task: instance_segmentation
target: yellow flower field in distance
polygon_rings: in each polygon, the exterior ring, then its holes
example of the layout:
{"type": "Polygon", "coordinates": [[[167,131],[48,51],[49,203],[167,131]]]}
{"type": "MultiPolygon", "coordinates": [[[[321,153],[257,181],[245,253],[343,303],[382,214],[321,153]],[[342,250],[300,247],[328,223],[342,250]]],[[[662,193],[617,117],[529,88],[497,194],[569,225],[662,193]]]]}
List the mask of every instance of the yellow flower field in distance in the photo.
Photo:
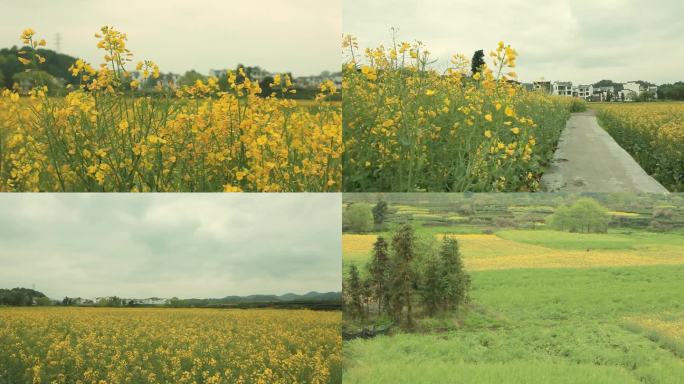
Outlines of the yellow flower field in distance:
{"type": "Polygon", "coordinates": [[[255,309],[250,310],[109,308],[53,308],[0,308],[0,378],[3,382],[44,384],[61,383],[103,384],[132,383],[327,383],[340,381],[342,359],[340,327],[341,312],[255,309]]]}
{"type": "Polygon", "coordinates": [[[673,192],[684,192],[684,102],[652,102],[650,103],[600,103],[592,104],[592,108],[596,109],[601,126],[650,174],[668,189],[673,192]]]}
{"type": "MultiPolygon", "coordinates": [[[[128,36],[110,27],[103,27],[96,37],[99,41],[96,46],[105,52],[103,63],[98,67],[79,59],[69,69],[80,85],[65,95],[54,95],[52,84],[36,84],[28,91],[5,90],[0,92],[0,191],[173,191],[184,192],[209,191],[340,191],[342,157],[341,104],[329,100],[338,91],[332,81],[323,82],[316,100],[300,102],[283,97],[294,92],[292,82],[287,75],[275,75],[272,95],[263,95],[258,82],[250,80],[243,71],[228,72],[224,92],[219,88],[219,79],[212,77],[191,85],[161,84],[158,65],[148,59],[132,64],[132,54],[126,47],[128,36]],[[154,94],[138,92],[141,81],[156,84],[154,94]],[[133,70],[142,74],[142,80],[132,80],[133,70]]],[[[35,32],[29,29],[23,32],[21,39],[27,46],[23,63],[29,71],[39,71],[42,63],[36,49],[35,32]]]]}
{"type": "MultiPolygon", "coordinates": [[[[519,268],[579,268],[621,266],[654,265],[665,265],[684,264],[684,245],[671,245],[661,247],[652,245],[631,249],[588,249],[584,250],[562,249],[557,249],[505,239],[494,234],[451,234],[447,236],[457,238],[466,268],[471,271],[519,268]]],[[[361,265],[370,259],[371,252],[377,235],[373,234],[343,234],[342,240],[344,261],[361,265]]],[[[436,238],[440,239],[445,235],[437,234],[436,238]]]]}
{"type": "Polygon", "coordinates": [[[369,259],[370,253],[373,248],[373,245],[377,238],[377,235],[371,234],[352,234],[344,233],[342,236],[342,244],[343,260],[358,263],[362,263],[369,259]]]}

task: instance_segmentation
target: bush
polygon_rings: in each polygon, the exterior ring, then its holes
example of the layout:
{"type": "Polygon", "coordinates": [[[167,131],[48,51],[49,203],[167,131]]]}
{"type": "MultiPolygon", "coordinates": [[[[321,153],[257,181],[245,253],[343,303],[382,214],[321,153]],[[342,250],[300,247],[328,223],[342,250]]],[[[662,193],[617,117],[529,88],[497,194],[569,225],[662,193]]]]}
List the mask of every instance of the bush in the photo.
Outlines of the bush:
{"type": "Polygon", "coordinates": [[[559,206],[554,214],[549,217],[547,221],[550,226],[555,229],[564,231],[590,233],[602,233],[607,231],[609,221],[610,217],[606,209],[599,204],[596,200],[588,198],[578,200],[570,207],[563,205],[559,206]]]}
{"type": "Polygon", "coordinates": [[[570,111],[573,112],[582,112],[586,111],[587,108],[585,100],[577,98],[571,98],[572,101],[570,105],[570,111]]]}
{"type": "Polygon", "coordinates": [[[373,217],[370,204],[356,203],[345,208],[343,212],[343,231],[356,232],[370,232],[373,228],[373,217]]]}

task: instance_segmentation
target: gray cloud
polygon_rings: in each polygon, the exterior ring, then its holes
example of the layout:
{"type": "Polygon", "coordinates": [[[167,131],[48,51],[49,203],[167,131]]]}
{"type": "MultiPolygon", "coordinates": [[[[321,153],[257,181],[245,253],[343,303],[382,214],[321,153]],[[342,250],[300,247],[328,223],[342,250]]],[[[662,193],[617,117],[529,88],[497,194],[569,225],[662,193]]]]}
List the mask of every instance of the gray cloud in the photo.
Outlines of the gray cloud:
{"type": "Polygon", "coordinates": [[[127,297],[220,297],[231,294],[274,293],[341,290],[341,202],[338,194],[4,194],[0,198],[0,287],[34,286],[52,297],[116,295],[127,297]]]}
{"type": "Polygon", "coordinates": [[[365,47],[391,43],[389,27],[399,27],[398,39],[407,41],[422,40],[439,60],[437,65],[445,66],[452,54],[463,53],[469,57],[477,49],[492,50],[500,39],[513,46],[519,53],[517,73],[524,82],[543,78],[549,80],[569,80],[580,83],[596,82],[601,79],[624,81],[640,79],[660,83],[682,80],[681,66],[684,61],[684,51],[681,47],[681,38],[684,34],[684,23],[680,20],[684,11],[684,2],[673,0],[640,1],[630,0],[495,0],[472,1],[430,0],[421,2],[405,0],[344,0],[343,5],[343,32],[355,35],[365,47]]]}
{"type": "Polygon", "coordinates": [[[24,28],[31,27],[48,40],[48,48],[54,47],[56,33],[61,35],[61,51],[100,64],[103,55],[96,48],[96,39],[92,36],[104,25],[111,25],[128,34],[129,46],[138,59],[156,60],[162,71],[180,73],[193,68],[203,73],[211,69],[234,68],[238,63],[261,66],[272,71],[291,71],[296,75],[317,74],[324,70],[336,70],[340,66],[339,43],[341,32],[341,0],[264,0],[256,2],[201,0],[96,1],[78,0],[43,1],[35,0],[0,0],[0,48],[20,44],[18,37],[24,28]]]}

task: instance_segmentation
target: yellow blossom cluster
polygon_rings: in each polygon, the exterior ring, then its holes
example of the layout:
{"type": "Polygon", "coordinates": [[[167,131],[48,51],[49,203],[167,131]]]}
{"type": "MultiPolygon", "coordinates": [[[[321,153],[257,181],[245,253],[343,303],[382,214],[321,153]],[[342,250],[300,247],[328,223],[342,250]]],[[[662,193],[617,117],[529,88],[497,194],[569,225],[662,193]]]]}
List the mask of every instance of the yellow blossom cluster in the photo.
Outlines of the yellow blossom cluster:
{"type": "Polygon", "coordinates": [[[341,381],[342,344],[340,331],[341,313],[303,310],[250,310],[103,308],[0,308],[0,376],[5,382],[45,384],[73,383],[78,384],[158,383],[256,384],[328,383],[341,381]]]}
{"type": "MultiPolygon", "coordinates": [[[[79,58],[69,69],[80,85],[63,97],[47,97],[46,84],[36,87],[24,98],[14,91],[4,90],[0,99],[0,191],[337,191],[341,189],[342,124],[341,106],[329,99],[337,90],[333,83],[323,83],[316,99],[305,105],[282,96],[293,93],[291,78],[277,74],[271,86],[278,91],[264,96],[258,83],[249,79],[243,72],[228,72],[228,89],[221,92],[216,77],[180,88],[174,84],[163,91],[159,81],[155,97],[135,91],[142,81],[157,81],[160,75],[159,67],[150,60],[139,61],[135,69],[141,73],[140,80],[132,77],[125,67],[133,55],[126,47],[127,36],[110,27],[103,27],[98,35],[98,47],[105,51],[104,62],[97,68],[79,58]]],[[[26,30],[21,38],[32,42],[34,30],[26,30]]]]}
{"type": "Polygon", "coordinates": [[[348,58],[343,68],[343,128],[345,151],[343,158],[343,190],[350,191],[531,191],[539,189],[539,179],[552,154],[569,114],[572,101],[524,90],[515,79],[516,51],[502,42],[490,54],[493,67],[485,65],[471,75],[469,59],[462,55],[453,55],[450,67],[443,71],[433,70],[429,52],[422,43],[398,43],[389,48],[368,49],[360,56],[356,38],[347,35],[342,42],[348,58]]]}
{"type": "Polygon", "coordinates": [[[602,127],[650,174],[671,191],[678,192],[684,191],[684,103],[678,102],[660,102],[656,103],[598,103],[591,106],[598,111],[598,118],[602,127]]]}

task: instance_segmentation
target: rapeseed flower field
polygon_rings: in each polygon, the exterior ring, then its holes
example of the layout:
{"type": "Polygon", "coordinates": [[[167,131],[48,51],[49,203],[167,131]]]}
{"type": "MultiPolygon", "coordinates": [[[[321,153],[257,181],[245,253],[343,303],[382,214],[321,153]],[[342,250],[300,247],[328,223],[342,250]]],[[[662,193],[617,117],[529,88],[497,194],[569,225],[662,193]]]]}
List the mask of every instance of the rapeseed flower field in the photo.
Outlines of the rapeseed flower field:
{"type": "Polygon", "coordinates": [[[534,191],[540,189],[540,177],[552,156],[564,125],[571,111],[583,109],[583,102],[573,98],[554,97],[538,92],[525,91],[515,80],[518,76],[514,71],[518,54],[511,46],[501,42],[490,54],[492,67],[485,65],[470,77],[470,61],[464,55],[454,55],[448,68],[443,71],[434,69],[429,51],[420,41],[413,44],[405,42],[365,50],[365,54],[360,54],[357,39],[347,35],[342,42],[347,54],[347,61],[343,67],[343,130],[345,149],[343,157],[343,190],[348,191],[509,191],[534,191]]]}
{"type": "Polygon", "coordinates": [[[45,384],[62,383],[97,384],[136,383],[270,383],[337,383],[341,381],[342,352],[340,331],[341,316],[340,312],[317,312],[306,310],[218,310],[212,309],[74,308],[1,308],[0,316],[0,382],[45,384]]]}
{"type": "Polygon", "coordinates": [[[642,167],[669,190],[676,192],[684,191],[684,102],[659,102],[657,103],[611,103],[597,104],[592,107],[598,111],[598,117],[602,127],[628,152],[629,152],[642,167]]]}
{"type": "MultiPolygon", "coordinates": [[[[338,191],[341,187],[341,106],[329,99],[338,90],[330,80],[322,84],[316,100],[304,106],[280,96],[295,92],[290,77],[276,74],[272,87],[278,91],[264,98],[258,83],[249,79],[243,72],[228,72],[229,91],[221,93],[216,77],[187,86],[161,83],[159,66],[149,59],[133,63],[133,55],[127,47],[127,35],[110,27],[104,27],[96,35],[98,48],[104,51],[103,63],[98,67],[79,59],[70,67],[71,75],[79,80],[80,86],[70,90],[64,97],[48,96],[50,84],[36,84],[21,97],[20,90],[3,90],[0,95],[0,191],[172,191],[185,192],[208,191],[338,191]],[[154,97],[137,91],[143,81],[157,82],[157,91],[154,97]],[[134,80],[132,65],[142,78],[134,80]]],[[[20,35],[24,46],[19,60],[29,71],[38,70],[45,60],[36,49],[46,45],[45,40],[36,38],[35,30],[27,29],[20,35]]]]}

